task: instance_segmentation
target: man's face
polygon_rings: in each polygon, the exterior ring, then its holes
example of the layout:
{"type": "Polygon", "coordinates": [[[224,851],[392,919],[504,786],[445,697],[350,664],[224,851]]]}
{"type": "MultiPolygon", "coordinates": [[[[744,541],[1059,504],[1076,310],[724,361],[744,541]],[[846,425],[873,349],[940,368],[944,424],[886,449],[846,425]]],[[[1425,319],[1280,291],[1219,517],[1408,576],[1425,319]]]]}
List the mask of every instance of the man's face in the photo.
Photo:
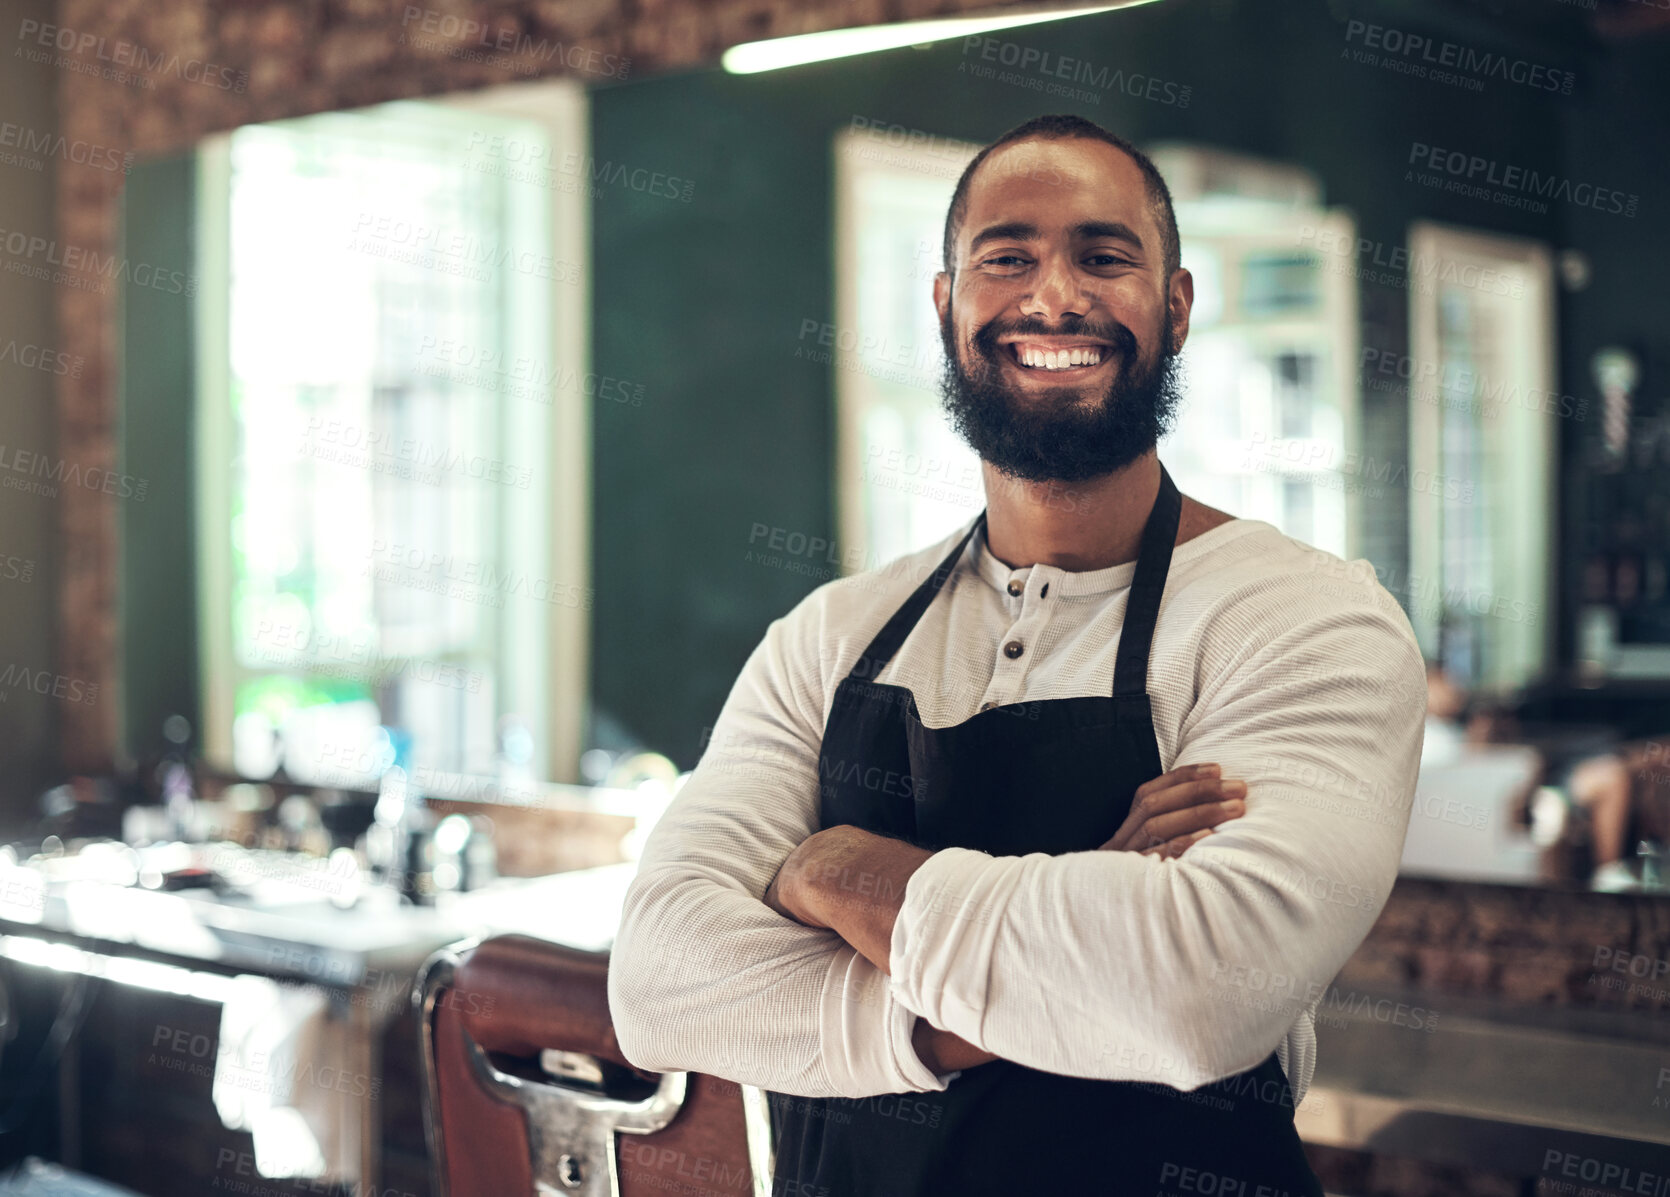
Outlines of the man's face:
{"type": "Polygon", "coordinates": [[[1169,428],[1181,394],[1177,355],[1187,334],[1193,282],[1185,269],[1166,279],[1160,227],[1150,208],[1141,171],[1125,153],[1096,139],[1068,138],[1015,142],[989,154],[970,182],[966,215],[954,250],[955,275],[938,274],[934,291],[946,354],[940,391],[955,428],[977,453],[1003,473],[1031,481],[1080,482],[1119,469],[1148,452],[1169,428]]]}

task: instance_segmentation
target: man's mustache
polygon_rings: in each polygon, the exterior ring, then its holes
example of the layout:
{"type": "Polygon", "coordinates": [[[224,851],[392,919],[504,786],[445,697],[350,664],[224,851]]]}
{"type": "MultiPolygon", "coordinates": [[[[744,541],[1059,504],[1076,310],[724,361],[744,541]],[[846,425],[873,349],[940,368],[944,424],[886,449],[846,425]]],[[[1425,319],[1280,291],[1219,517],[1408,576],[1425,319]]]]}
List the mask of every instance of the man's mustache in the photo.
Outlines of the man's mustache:
{"type": "Polygon", "coordinates": [[[995,349],[999,336],[1076,337],[1109,343],[1122,352],[1134,351],[1136,347],[1135,335],[1124,325],[1116,323],[1106,327],[1079,321],[1057,329],[1048,328],[1041,320],[1023,320],[1001,328],[989,324],[976,335],[976,342],[995,349]]]}

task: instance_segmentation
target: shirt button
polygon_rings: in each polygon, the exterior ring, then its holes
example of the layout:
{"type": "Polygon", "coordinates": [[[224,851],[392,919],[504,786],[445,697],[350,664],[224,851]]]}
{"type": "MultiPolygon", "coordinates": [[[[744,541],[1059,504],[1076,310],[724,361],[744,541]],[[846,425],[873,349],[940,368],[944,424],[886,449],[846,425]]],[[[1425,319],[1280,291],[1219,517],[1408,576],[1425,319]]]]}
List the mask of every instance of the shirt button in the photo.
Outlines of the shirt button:
{"type": "Polygon", "coordinates": [[[1008,658],[1015,659],[1021,656],[1024,651],[1023,645],[1017,640],[1012,640],[1004,645],[1003,651],[1008,658]]]}
{"type": "Polygon", "coordinates": [[[994,701],[988,701],[983,703],[979,709],[982,712],[988,711],[995,708],[998,704],[994,701]]]}
{"type": "Polygon", "coordinates": [[[1012,579],[1007,583],[1007,591],[1012,596],[1020,596],[1023,592],[1024,586],[1020,581],[1012,579]]]}

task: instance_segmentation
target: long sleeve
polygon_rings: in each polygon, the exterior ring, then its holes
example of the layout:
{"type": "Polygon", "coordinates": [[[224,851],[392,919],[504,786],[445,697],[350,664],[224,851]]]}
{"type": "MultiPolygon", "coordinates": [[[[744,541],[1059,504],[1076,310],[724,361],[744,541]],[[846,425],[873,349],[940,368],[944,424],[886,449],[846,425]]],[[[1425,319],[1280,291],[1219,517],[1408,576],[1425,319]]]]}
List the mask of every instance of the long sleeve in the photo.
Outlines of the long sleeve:
{"type": "Polygon", "coordinates": [[[823,1097],[940,1090],[946,1087],[918,1058],[910,1042],[917,1016],[897,1001],[881,972],[830,930],[807,928],[765,906],[762,896],[782,861],[819,827],[817,766],[824,716],[819,623],[806,603],[771,625],[732,688],[699,763],[648,836],[636,875],[626,895],[607,980],[611,1013],[621,1050],[636,1066],[659,1071],[689,1069],[798,1096],[823,1097]]]}
{"type": "Polygon", "coordinates": [[[1121,851],[999,857],[956,847],[936,853],[911,877],[891,941],[892,987],[902,1002],[931,1022],[1009,1060],[1056,1073],[1112,1080],[1150,1081],[1188,1090],[1250,1069],[1283,1044],[1289,1030],[1317,1001],[1379,915],[1395,878],[1412,805],[1424,724],[1425,668],[1407,618],[1378,583],[1339,589],[1297,573],[1259,581],[1225,597],[1196,666],[1192,698],[1167,767],[1213,761],[1248,785],[1247,810],[1172,862],[1121,851]]]}

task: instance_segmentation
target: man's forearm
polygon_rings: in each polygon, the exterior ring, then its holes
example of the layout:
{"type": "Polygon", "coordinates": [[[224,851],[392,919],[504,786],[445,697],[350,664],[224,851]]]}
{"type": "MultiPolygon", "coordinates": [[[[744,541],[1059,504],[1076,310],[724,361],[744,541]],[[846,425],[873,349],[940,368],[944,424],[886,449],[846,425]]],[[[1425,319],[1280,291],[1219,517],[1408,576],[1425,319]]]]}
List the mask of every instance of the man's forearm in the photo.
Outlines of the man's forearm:
{"type": "Polygon", "coordinates": [[[816,922],[833,930],[882,972],[890,974],[890,946],[895,922],[903,903],[909,878],[933,854],[901,840],[880,836],[855,827],[842,827],[841,834],[820,847],[815,860],[803,872],[799,897],[816,922]]]}
{"type": "Polygon", "coordinates": [[[772,1090],[807,1097],[854,1097],[935,1089],[934,1076],[911,1049],[910,1034],[918,1020],[887,992],[888,981],[873,964],[827,931],[788,927],[749,897],[700,875],[664,866],[636,879],[626,902],[608,970],[610,1011],[622,1051],[633,1066],[654,1071],[695,1070],[772,1090]]]}
{"type": "MultiPolygon", "coordinates": [[[[880,836],[848,824],[818,833],[803,843],[767,889],[766,901],[781,913],[806,924],[831,929],[883,974],[889,973],[891,937],[909,879],[933,854],[901,840],[880,836]]],[[[919,1017],[912,1029],[911,1046],[921,1063],[936,1075],[962,1070],[1001,1058],[919,1017]]]]}

